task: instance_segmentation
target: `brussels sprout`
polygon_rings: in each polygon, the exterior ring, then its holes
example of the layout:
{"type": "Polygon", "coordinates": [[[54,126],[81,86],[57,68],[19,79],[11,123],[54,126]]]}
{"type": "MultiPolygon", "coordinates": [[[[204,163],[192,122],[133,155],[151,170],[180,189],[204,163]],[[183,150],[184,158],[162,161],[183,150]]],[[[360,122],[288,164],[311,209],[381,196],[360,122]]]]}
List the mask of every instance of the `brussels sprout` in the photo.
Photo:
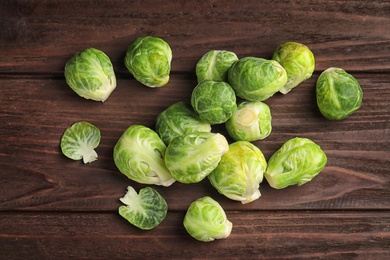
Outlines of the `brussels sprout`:
{"type": "Polygon", "coordinates": [[[228,142],[224,136],[218,133],[204,132],[196,132],[183,135],[176,138],[168,145],[165,155],[165,162],[173,177],[178,181],[182,183],[194,183],[199,182],[205,178],[208,174],[216,168],[223,154],[227,152],[229,148],[228,142]]]}
{"type": "Polygon", "coordinates": [[[281,148],[272,155],[268,162],[267,169],[265,173],[265,177],[272,188],[281,189],[292,185],[296,185],[300,186],[310,181],[322,171],[327,162],[327,156],[319,146],[309,139],[297,137],[287,141],[287,142],[283,144],[281,148]]]}
{"type": "Polygon", "coordinates": [[[80,96],[86,99],[90,99],[104,102],[110,95],[116,87],[116,79],[111,61],[107,55],[101,51],[93,48],[88,48],[74,55],[66,64],[64,73],[66,81],[70,88],[80,96]]]}
{"type": "Polygon", "coordinates": [[[342,69],[331,67],[321,73],[316,84],[316,98],[318,107],[323,116],[330,120],[341,120],[349,116],[361,107],[363,92],[359,83],[353,76],[342,69]]]}
{"type": "Polygon", "coordinates": [[[232,65],[228,71],[228,82],[234,90],[237,96],[249,101],[262,101],[267,99],[272,96],[282,88],[287,81],[287,75],[286,71],[277,61],[254,57],[245,57],[240,59],[232,65]]]}
{"type": "Polygon", "coordinates": [[[216,169],[207,176],[213,186],[222,194],[233,200],[239,201],[243,204],[251,202],[257,199],[261,196],[259,189],[259,186],[263,179],[263,175],[267,167],[267,163],[263,154],[258,147],[247,141],[240,141],[230,144],[228,152],[222,156],[221,160],[216,169]]]}
{"type": "Polygon", "coordinates": [[[156,132],[164,142],[167,146],[174,138],[192,132],[211,132],[211,125],[201,120],[197,114],[193,109],[190,103],[186,102],[177,102],[166,109],[157,116],[156,125],[156,132]]]}
{"type": "Polygon", "coordinates": [[[89,123],[84,121],[80,121],[75,123],[70,127],[66,129],[61,139],[60,146],[63,154],[67,157],[74,160],[79,160],[83,159],[83,163],[90,163],[98,159],[98,155],[94,149],[99,145],[101,137],[100,130],[95,126],[89,123]]]}
{"type": "Polygon", "coordinates": [[[166,145],[153,130],[145,126],[139,125],[133,125],[128,128],[125,131],[119,139],[114,147],[113,156],[114,162],[120,172],[127,176],[130,179],[139,183],[146,184],[152,184],[166,186],[170,186],[175,180],[171,175],[164,162],[164,156],[166,149],[166,145]]]}
{"type": "Polygon", "coordinates": [[[216,239],[221,239],[226,238],[230,235],[232,228],[232,224],[227,218],[226,214],[220,204],[209,196],[204,197],[200,198],[191,203],[184,217],[183,224],[185,228],[189,235],[198,240],[204,242],[208,242],[212,241],[216,239]]]}
{"type": "Polygon", "coordinates": [[[225,124],[228,134],[236,141],[252,141],[261,140],[265,138],[270,135],[272,128],[272,118],[269,106],[261,101],[244,101],[239,104],[237,110],[229,120],[225,124]]]}
{"type": "Polygon", "coordinates": [[[313,54],[309,48],[305,45],[300,43],[294,42],[285,42],[277,47],[273,54],[272,59],[277,61],[283,66],[287,73],[287,81],[285,85],[279,90],[281,93],[286,94],[302,82],[311,77],[314,71],[315,67],[315,59],[313,54]]]}
{"type": "Polygon", "coordinates": [[[218,124],[226,122],[233,114],[237,108],[236,100],[236,96],[234,91],[229,84],[225,82],[209,81],[203,81],[194,88],[191,97],[191,104],[196,113],[199,115],[200,119],[210,124],[218,124]]]}
{"type": "Polygon", "coordinates": [[[169,76],[171,68],[172,52],[169,44],[162,39],[157,37],[147,36],[137,38],[134,42],[129,45],[124,60],[125,65],[129,71],[134,77],[136,80],[145,85],[152,88],[161,87],[167,84],[169,80],[169,76]]]}
{"type": "Polygon", "coordinates": [[[138,195],[132,186],[128,186],[128,190],[124,197],[120,198],[121,202],[127,206],[120,206],[118,210],[119,214],[129,222],[133,225],[143,230],[149,230],[154,228],[160,224],[165,218],[167,214],[168,206],[164,198],[154,189],[150,187],[141,188],[138,195]]]}
{"type": "Polygon", "coordinates": [[[196,73],[198,84],[204,80],[223,81],[227,82],[227,74],[228,70],[234,62],[238,60],[238,58],[236,54],[230,51],[222,50],[211,50],[202,56],[196,65],[196,73]]]}

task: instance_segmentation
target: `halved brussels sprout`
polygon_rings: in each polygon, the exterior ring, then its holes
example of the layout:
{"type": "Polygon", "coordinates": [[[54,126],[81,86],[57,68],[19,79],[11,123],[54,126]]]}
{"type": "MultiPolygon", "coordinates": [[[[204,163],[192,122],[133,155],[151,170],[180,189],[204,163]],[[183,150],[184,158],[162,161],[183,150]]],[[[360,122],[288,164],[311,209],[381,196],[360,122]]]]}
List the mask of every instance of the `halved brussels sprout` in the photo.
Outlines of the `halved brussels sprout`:
{"type": "Polygon", "coordinates": [[[165,218],[168,210],[168,206],[164,198],[154,189],[150,187],[146,187],[139,190],[139,194],[135,191],[133,187],[128,186],[128,190],[124,197],[119,200],[127,206],[120,206],[118,210],[119,214],[124,218],[130,223],[135,226],[143,230],[149,230],[154,228],[158,226],[165,218]]]}
{"type": "Polygon", "coordinates": [[[318,107],[323,116],[330,120],[341,120],[349,116],[361,107],[363,96],[363,91],[358,81],[353,76],[342,69],[331,67],[321,73],[321,74],[317,80],[316,87],[316,98],[318,107]]]}
{"type": "Polygon", "coordinates": [[[192,132],[210,132],[211,128],[210,124],[205,122],[200,119],[198,115],[193,109],[190,103],[186,102],[177,102],[166,109],[157,116],[156,125],[156,132],[164,142],[167,146],[174,138],[192,132]]]}
{"type": "Polygon", "coordinates": [[[205,80],[198,84],[194,89],[191,96],[191,104],[196,113],[198,114],[200,119],[210,124],[218,124],[226,122],[233,114],[237,110],[236,97],[235,92],[229,84],[225,82],[221,82],[205,80]]]}
{"type": "Polygon", "coordinates": [[[267,169],[265,173],[265,177],[272,188],[281,189],[292,185],[296,185],[300,186],[310,181],[322,171],[327,162],[327,157],[323,150],[315,143],[311,139],[297,137],[289,140],[283,144],[281,148],[272,155],[268,162],[267,169]]]}
{"type": "Polygon", "coordinates": [[[66,64],[64,73],[66,81],[70,88],[80,96],[86,99],[90,99],[104,102],[110,95],[116,87],[116,79],[112,63],[107,55],[101,51],[94,48],[89,48],[75,54],[66,64]]]}
{"type": "Polygon", "coordinates": [[[260,184],[263,180],[263,175],[267,167],[266,159],[260,149],[251,143],[246,141],[239,141],[229,145],[229,151],[222,156],[221,160],[216,169],[207,176],[211,183],[220,193],[233,200],[239,201],[243,204],[251,202],[257,199],[261,196],[259,188],[260,184]]]}
{"type": "Polygon", "coordinates": [[[75,123],[70,127],[66,129],[61,139],[60,145],[63,154],[67,157],[74,160],[79,160],[83,159],[83,163],[90,163],[98,159],[98,155],[94,149],[99,145],[101,137],[100,130],[95,126],[90,123],[84,121],[80,121],[75,123]]]}
{"type": "Polygon", "coordinates": [[[157,134],[151,129],[145,126],[139,125],[133,125],[126,129],[115,145],[113,153],[113,157],[115,164],[121,173],[125,175],[130,179],[139,183],[146,184],[152,184],[165,186],[169,186],[176,181],[171,175],[164,162],[164,155],[167,147],[157,134]]]}
{"type": "Polygon", "coordinates": [[[168,43],[158,37],[147,36],[137,38],[134,42],[130,44],[125,55],[124,62],[126,67],[136,80],[145,85],[152,88],[161,87],[168,84],[171,67],[172,51],[168,43]]]}
{"type": "Polygon", "coordinates": [[[227,74],[228,70],[234,62],[238,60],[237,56],[234,52],[223,50],[211,50],[202,56],[200,60],[196,63],[196,73],[198,84],[204,80],[223,81],[227,82],[227,74]]]}
{"type": "Polygon", "coordinates": [[[282,88],[287,81],[287,75],[286,71],[277,61],[254,57],[245,57],[240,59],[231,66],[228,72],[228,82],[234,90],[237,96],[249,101],[262,101],[267,99],[272,96],[282,88]]]}
{"type": "Polygon", "coordinates": [[[293,42],[285,42],[277,47],[273,54],[272,59],[277,61],[283,66],[287,73],[287,82],[280,90],[281,93],[286,94],[302,82],[311,77],[314,71],[315,67],[315,61],[314,56],[311,50],[305,45],[301,43],[293,42]]]}
{"type": "Polygon", "coordinates": [[[227,152],[229,148],[228,142],[224,136],[218,133],[204,132],[195,132],[183,135],[176,138],[168,145],[165,155],[165,163],[174,178],[181,183],[194,183],[199,182],[205,178],[208,174],[216,168],[223,154],[227,152]]]}
{"type": "Polygon", "coordinates": [[[272,118],[270,109],[268,105],[260,101],[244,101],[240,102],[236,111],[233,115],[225,124],[228,133],[234,140],[239,141],[254,141],[261,140],[269,136],[272,130],[272,118]]]}
{"type": "Polygon", "coordinates": [[[185,228],[189,235],[198,240],[204,242],[208,242],[213,241],[216,239],[221,239],[226,238],[230,235],[233,225],[227,218],[226,214],[220,204],[209,196],[204,197],[200,198],[191,203],[184,217],[183,224],[185,228]]]}

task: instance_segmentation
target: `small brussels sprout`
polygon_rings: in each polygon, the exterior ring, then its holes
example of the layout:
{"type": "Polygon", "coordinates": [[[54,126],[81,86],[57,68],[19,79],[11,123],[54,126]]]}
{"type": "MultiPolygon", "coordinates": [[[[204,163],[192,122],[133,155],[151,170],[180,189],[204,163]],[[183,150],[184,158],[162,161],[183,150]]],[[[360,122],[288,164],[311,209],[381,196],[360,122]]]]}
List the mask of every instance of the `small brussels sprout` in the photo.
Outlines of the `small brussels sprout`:
{"type": "Polygon", "coordinates": [[[277,61],[254,57],[245,57],[240,59],[231,66],[228,72],[228,82],[234,90],[237,96],[249,101],[262,101],[267,99],[272,96],[282,88],[287,81],[287,75],[286,71],[277,61]]]}
{"type": "Polygon", "coordinates": [[[317,80],[316,87],[316,98],[318,107],[323,116],[330,120],[341,120],[349,116],[361,107],[363,92],[361,87],[357,80],[343,69],[331,67],[321,73],[321,74],[317,80]]]}
{"type": "Polygon", "coordinates": [[[90,163],[98,159],[98,155],[94,149],[99,145],[101,137],[100,130],[95,126],[89,123],[84,121],[80,121],[75,123],[70,127],[66,129],[61,139],[60,146],[63,154],[67,157],[74,160],[79,160],[83,159],[83,163],[90,163]]]}
{"type": "Polygon", "coordinates": [[[286,94],[302,82],[311,77],[314,71],[315,67],[315,60],[314,55],[310,49],[305,45],[300,43],[294,42],[285,42],[277,47],[273,54],[272,59],[277,61],[283,66],[287,73],[287,82],[280,90],[281,93],[286,94]]]}
{"type": "Polygon", "coordinates": [[[237,110],[236,97],[235,92],[229,84],[225,82],[209,81],[203,81],[194,88],[191,97],[191,104],[196,113],[199,115],[200,119],[210,124],[218,124],[226,122],[233,114],[237,110]]]}
{"type": "Polygon", "coordinates": [[[264,176],[272,188],[281,189],[292,185],[296,185],[300,186],[310,181],[322,171],[327,162],[327,156],[319,146],[309,139],[297,137],[289,140],[283,144],[281,148],[272,155],[268,162],[267,169],[264,176]]]}
{"type": "Polygon", "coordinates": [[[225,124],[228,134],[236,141],[254,141],[261,140],[269,136],[272,130],[272,118],[270,109],[268,105],[260,101],[244,101],[239,103],[237,110],[229,120],[225,124]]]}
{"type": "Polygon", "coordinates": [[[128,128],[125,131],[119,139],[114,147],[113,156],[114,162],[119,171],[125,175],[130,179],[139,183],[146,184],[152,184],[165,186],[169,186],[176,181],[171,175],[164,162],[164,155],[167,147],[157,134],[151,129],[145,126],[139,125],[133,125],[128,128]]]}
{"type": "Polygon", "coordinates": [[[263,180],[263,176],[267,166],[266,160],[260,149],[251,143],[246,141],[239,141],[229,145],[229,151],[223,155],[220,162],[215,170],[208,175],[208,178],[213,186],[222,194],[233,200],[239,201],[243,204],[251,202],[257,199],[261,196],[259,189],[260,184],[263,180]]]}
{"type": "Polygon", "coordinates": [[[226,238],[230,235],[232,228],[233,224],[228,220],[225,212],[219,203],[210,197],[206,196],[201,198],[200,198],[191,203],[184,217],[183,224],[185,228],[189,235],[198,240],[204,242],[208,242],[212,241],[216,239],[221,239],[226,238]]]}
{"type": "Polygon", "coordinates": [[[175,138],[184,134],[194,132],[210,132],[211,128],[210,124],[205,122],[200,119],[198,115],[193,109],[189,102],[177,102],[166,109],[157,116],[156,123],[156,132],[164,142],[167,145],[175,138]]]}
{"type": "Polygon", "coordinates": [[[128,190],[124,197],[120,198],[121,202],[127,206],[123,205],[119,207],[118,211],[120,215],[133,225],[143,230],[149,230],[154,228],[158,226],[165,218],[168,210],[168,206],[164,198],[154,189],[150,187],[146,187],[139,190],[139,194],[135,191],[133,187],[128,186],[128,190]]]}
{"type": "Polygon", "coordinates": [[[203,132],[196,132],[183,135],[176,138],[168,145],[165,155],[165,162],[173,177],[178,181],[182,183],[196,183],[201,181],[212,171],[216,168],[221,159],[222,155],[228,151],[229,147],[228,143],[225,137],[219,133],[203,132]]]}
{"type": "Polygon", "coordinates": [[[161,87],[168,84],[171,67],[172,51],[168,43],[157,37],[147,36],[137,38],[134,42],[130,44],[125,55],[124,62],[126,67],[136,80],[145,85],[152,88],[161,87]]]}
{"type": "Polygon", "coordinates": [[[86,99],[90,99],[104,102],[110,95],[116,87],[116,78],[112,64],[108,56],[101,51],[94,48],[89,48],[75,54],[71,59],[69,59],[65,66],[64,74],[66,81],[70,88],[80,96],[86,99]]]}
{"type": "Polygon", "coordinates": [[[227,82],[227,74],[228,70],[234,62],[238,60],[237,56],[234,52],[223,50],[211,50],[202,56],[200,60],[196,63],[196,73],[198,84],[204,80],[223,81],[227,82]]]}

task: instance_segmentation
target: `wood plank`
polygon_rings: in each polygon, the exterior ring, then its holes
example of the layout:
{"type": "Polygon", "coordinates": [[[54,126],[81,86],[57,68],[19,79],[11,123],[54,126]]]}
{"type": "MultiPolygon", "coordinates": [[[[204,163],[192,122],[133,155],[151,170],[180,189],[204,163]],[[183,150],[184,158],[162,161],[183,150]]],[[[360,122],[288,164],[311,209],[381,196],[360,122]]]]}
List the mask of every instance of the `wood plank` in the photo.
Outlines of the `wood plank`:
{"type": "MultiPolygon", "coordinates": [[[[166,87],[159,89],[149,89],[132,80],[119,80],[118,87],[105,103],[89,101],[79,97],[69,89],[63,79],[42,79],[33,77],[0,79],[0,85],[8,87],[0,89],[0,165],[2,177],[0,203],[0,210],[28,210],[112,211],[116,209],[128,185],[142,188],[118,172],[112,160],[112,149],[122,132],[131,124],[142,124],[153,128],[157,114],[174,102],[188,100],[195,83],[195,78],[187,75],[175,75],[166,87]],[[64,130],[73,123],[82,120],[90,121],[102,130],[102,139],[97,151],[99,155],[98,161],[87,165],[67,159],[60,153],[59,142],[64,130]]],[[[337,122],[328,121],[319,114],[314,97],[315,76],[285,96],[278,94],[266,101],[270,105],[273,117],[273,131],[269,137],[255,143],[263,152],[267,159],[288,139],[297,136],[308,137],[318,143],[328,155],[328,164],[322,173],[311,182],[300,187],[292,187],[282,190],[274,190],[264,181],[260,188],[262,196],[258,201],[245,205],[231,201],[218,194],[206,180],[191,186],[176,183],[170,188],[157,187],[168,201],[171,210],[182,211],[196,198],[208,194],[216,197],[228,210],[285,209],[390,209],[390,179],[389,175],[390,155],[389,143],[390,113],[388,85],[390,74],[356,74],[363,87],[364,99],[362,108],[345,120],[337,122]]],[[[221,125],[213,127],[213,132],[227,133],[221,125]]]]}
{"type": "Polygon", "coordinates": [[[284,41],[297,41],[307,44],[313,51],[316,57],[318,72],[335,65],[353,71],[390,71],[390,2],[386,1],[299,1],[261,1],[247,0],[238,2],[234,1],[172,1],[145,1],[103,0],[98,2],[90,1],[69,1],[33,0],[29,1],[0,1],[0,73],[55,73],[62,74],[66,61],[75,53],[89,47],[93,47],[103,50],[112,60],[116,71],[130,77],[123,63],[123,57],[128,45],[138,36],[151,35],[162,37],[171,45],[174,55],[172,66],[174,72],[191,71],[201,56],[210,49],[226,49],[236,52],[239,57],[252,56],[270,58],[272,51],[284,41]]]}
{"type": "Polygon", "coordinates": [[[1,212],[0,217],[0,246],[3,259],[56,259],[63,258],[79,259],[83,258],[92,259],[186,259],[190,258],[247,259],[280,259],[284,258],[305,259],[321,258],[332,259],[349,259],[357,257],[371,259],[385,259],[390,256],[390,215],[389,211],[366,212],[352,211],[330,212],[277,212],[260,211],[256,212],[227,212],[228,219],[233,223],[232,233],[228,238],[207,243],[197,241],[187,234],[182,224],[184,212],[170,212],[160,226],[150,231],[143,231],[134,227],[115,213],[13,213],[1,212]]]}

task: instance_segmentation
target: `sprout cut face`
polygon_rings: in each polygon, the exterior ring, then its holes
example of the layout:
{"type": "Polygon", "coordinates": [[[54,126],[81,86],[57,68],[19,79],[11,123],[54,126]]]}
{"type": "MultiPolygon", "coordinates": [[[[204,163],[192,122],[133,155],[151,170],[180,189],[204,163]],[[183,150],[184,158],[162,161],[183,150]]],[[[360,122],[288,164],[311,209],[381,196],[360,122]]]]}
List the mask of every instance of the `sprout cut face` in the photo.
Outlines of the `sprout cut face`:
{"type": "Polygon", "coordinates": [[[222,81],[227,82],[227,74],[228,70],[234,62],[238,60],[238,58],[236,54],[230,51],[222,50],[211,50],[202,56],[198,62],[196,66],[196,74],[198,83],[199,83],[205,80],[222,81]]]}
{"type": "Polygon", "coordinates": [[[107,55],[101,51],[93,48],[89,48],[76,54],[66,63],[64,72],[66,81],[70,88],[80,96],[86,99],[91,99],[97,101],[105,101],[110,95],[116,87],[116,79],[111,61],[107,55]]]}
{"type": "Polygon", "coordinates": [[[254,141],[261,140],[269,136],[272,130],[272,118],[270,109],[268,105],[260,101],[244,101],[239,104],[237,110],[229,120],[225,124],[228,134],[236,141],[254,141]]]}
{"type": "Polygon", "coordinates": [[[204,242],[208,242],[213,241],[216,239],[221,239],[226,238],[230,235],[232,228],[232,223],[228,220],[226,215],[223,209],[217,201],[208,196],[198,199],[190,204],[183,221],[183,224],[187,232],[194,238],[200,241],[204,242]]]}
{"type": "Polygon", "coordinates": [[[99,129],[95,126],[85,121],[81,121],[73,124],[72,126],[66,129],[61,139],[60,145],[63,154],[67,157],[74,160],[79,160],[83,159],[83,163],[90,163],[98,159],[98,155],[94,149],[99,145],[101,137],[99,129]]]}
{"type": "Polygon", "coordinates": [[[146,184],[152,184],[166,186],[170,186],[175,180],[171,175],[168,169],[166,168],[163,157],[167,148],[164,143],[154,131],[147,127],[140,125],[132,125],[124,132],[116,144],[114,148],[113,156],[115,164],[121,173],[125,175],[130,179],[139,183],[146,184]]]}
{"type": "Polygon", "coordinates": [[[229,148],[228,142],[224,136],[218,133],[204,132],[194,132],[175,138],[168,146],[165,155],[165,162],[173,177],[178,181],[182,183],[194,183],[199,182],[205,178],[212,171],[216,168],[223,154],[227,152],[229,148]]]}
{"type": "Polygon", "coordinates": [[[124,61],[126,67],[136,80],[147,86],[152,88],[161,87],[167,84],[169,80],[172,56],[172,51],[168,43],[157,37],[147,36],[137,38],[128,48],[125,56],[124,61]]]}
{"type": "Polygon", "coordinates": [[[286,42],[277,47],[278,48],[274,51],[272,59],[277,61],[283,66],[287,73],[287,82],[280,90],[281,93],[286,94],[302,82],[311,77],[314,71],[315,67],[315,59],[313,54],[309,48],[305,45],[300,43],[294,42],[286,42]]]}
{"type": "Polygon", "coordinates": [[[285,142],[280,149],[273,154],[269,160],[265,176],[270,186],[276,189],[281,189],[293,185],[302,185],[310,181],[322,171],[327,162],[327,156],[319,146],[309,139],[305,138],[296,137],[285,142]]]}
{"type": "Polygon", "coordinates": [[[203,81],[194,88],[191,97],[191,104],[196,113],[198,114],[200,119],[212,125],[226,122],[233,114],[237,110],[236,97],[235,92],[229,84],[225,82],[209,81],[203,81]]]}
{"type": "Polygon", "coordinates": [[[167,145],[174,139],[179,136],[189,133],[194,132],[210,132],[211,128],[210,124],[203,121],[198,116],[193,109],[190,103],[186,102],[177,102],[166,109],[157,116],[156,125],[156,132],[164,142],[167,145]]]}
{"type": "Polygon", "coordinates": [[[165,218],[168,210],[168,206],[164,198],[154,189],[150,187],[146,187],[140,190],[138,195],[133,187],[129,186],[127,192],[124,197],[120,198],[120,201],[126,205],[124,206],[120,206],[118,210],[120,215],[133,225],[143,230],[149,230],[154,228],[158,226],[165,218]]]}
{"type": "Polygon", "coordinates": [[[259,188],[260,184],[263,180],[264,173],[267,167],[267,163],[263,154],[258,147],[247,141],[240,141],[230,144],[228,152],[222,156],[221,160],[217,167],[208,177],[211,183],[220,193],[233,200],[239,201],[243,204],[251,202],[257,199],[261,196],[259,188]]]}
{"type": "Polygon", "coordinates": [[[282,88],[287,81],[287,74],[285,69],[275,60],[267,60],[262,58],[250,57],[247,57],[240,59],[231,66],[228,72],[228,82],[232,87],[237,95],[243,99],[250,101],[262,101],[267,99],[272,96],[282,88]]]}
{"type": "Polygon", "coordinates": [[[341,120],[349,116],[361,107],[363,96],[363,92],[361,87],[357,80],[353,76],[342,69],[332,67],[322,72],[317,81],[316,86],[316,98],[318,107],[323,116],[330,120],[341,120]]]}

